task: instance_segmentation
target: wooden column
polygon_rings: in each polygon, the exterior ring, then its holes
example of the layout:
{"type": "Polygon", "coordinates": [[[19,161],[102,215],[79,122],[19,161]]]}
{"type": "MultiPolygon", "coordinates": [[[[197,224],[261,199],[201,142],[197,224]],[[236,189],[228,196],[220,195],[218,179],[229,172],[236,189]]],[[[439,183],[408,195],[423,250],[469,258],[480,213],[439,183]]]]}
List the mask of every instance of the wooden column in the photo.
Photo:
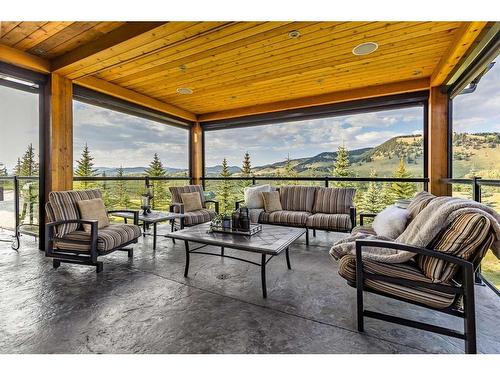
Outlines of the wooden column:
{"type": "Polygon", "coordinates": [[[191,143],[190,147],[191,155],[191,172],[193,179],[193,184],[202,184],[203,168],[203,139],[202,141],[203,133],[202,128],[199,122],[196,122],[191,129],[191,143]]]}
{"type": "Polygon", "coordinates": [[[47,161],[49,166],[48,187],[48,191],[54,191],[71,190],[73,186],[73,124],[72,81],[64,77],[57,74],[51,74],[50,81],[48,88],[48,95],[46,95],[48,113],[50,117],[50,134],[48,138],[48,145],[47,150],[49,151],[47,161]]]}
{"type": "Polygon", "coordinates": [[[442,92],[441,87],[433,87],[430,89],[429,104],[429,110],[428,155],[428,169],[430,181],[429,187],[431,193],[441,196],[446,195],[451,195],[451,186],[440,180],[448,177],[448,157],[451,151],[448,146],[448,94],[442,92]]]}

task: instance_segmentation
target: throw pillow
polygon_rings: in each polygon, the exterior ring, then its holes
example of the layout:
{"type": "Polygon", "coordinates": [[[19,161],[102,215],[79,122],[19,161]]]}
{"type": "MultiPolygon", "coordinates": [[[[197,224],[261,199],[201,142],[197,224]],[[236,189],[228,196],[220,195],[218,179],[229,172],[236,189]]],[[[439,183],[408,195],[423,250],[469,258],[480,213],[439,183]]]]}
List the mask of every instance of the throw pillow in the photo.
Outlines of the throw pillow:
{"type": "Polygon", "coordinates": [[[373,222],[373,228],[377,235],[395,239],[405,230],[409,215],[408,210],[400,208],[394,205],[389,206],[379,213],[378,213],[373,222]]]}
{"type": "Polygon", "coordinates": [[[184,212],[190,212],[198,210],[200,210],[203,208],[202,206],[200,194],[197,192],[193,192],[189,193],[181,193],[181,199],[184,206],[184,212]]]}
{"type": "MultiPolygon", "coordinates": [[[[96,199],[82,200],[77,202],[78,207],[80,214],[81,219],[86,220],[98,220],[98,229],[104,228],[109,225],[109,220],[106,208],[102,199],[100,198],[94,198],[96,199]]],[[[85,223],[83,226],[85,232],[91,232],[91,225],[85,223]]]]}
{"type": "Polygon", "coordinates": [[[409,215],[409,219],[410,221],[414,219],[436,196],[426,191],[423,191],[416,194],[409,204],[407,208],[409,215]]]}
{"type": "Polygon", "coordinates": [[[246,207],[250,209],[260,209],[264,208],[264,204],[261,193],[264,192],[270,192],[272,187],[268,184],[264,185],[260,185],[248,187],[245,187],[244,191],[244,195],[245,203],[246,207]]]}
{"type": "Polygon", "coordinates": [[[279,191],[273,191],[271,192],[262,192],[261,194],[263,199],[265,212],[266,211],[267,212],[281,211],[282,207],[280,199],[280,195],[279,191]]]}

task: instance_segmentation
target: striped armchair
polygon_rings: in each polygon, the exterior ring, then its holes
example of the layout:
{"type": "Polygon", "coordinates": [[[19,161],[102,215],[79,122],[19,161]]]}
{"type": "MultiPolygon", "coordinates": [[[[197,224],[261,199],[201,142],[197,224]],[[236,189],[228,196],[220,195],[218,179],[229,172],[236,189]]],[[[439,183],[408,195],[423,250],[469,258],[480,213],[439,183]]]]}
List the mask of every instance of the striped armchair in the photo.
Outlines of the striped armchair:
{"type": "Polygon", "coordinates": [[[364,331],[364,316],[458,338],[465,340],[465,353],[476,353],[476,340],[474,290],[474,272],[495,239],[490,222],[485,216],[477,213],[464,213],[456,218],[448,227],[443,229],[426,248],[407,245],[395,242],[375,240],[356,240],[356,255],[345,255],[339,260],[338,271],[349,285],[357,289],[357,319],[358,331],[364,331]],[[363,292],[368,292],[424,307],[464,319],[464,332],[363,309],[363,292]],[[415,258],[405,263],[386,263],[362,259],[362,252],[365,247],[375,247],[395,249],[415,253],[415,258]]]}
{"type": "Polygon", "coordinates": [[[202,186],[198,185],[186,185],[188,186],[176,187],[169,187],[171,195],[171,201],[170,210],[171,212],[182,213],[185,215],[182,222],[178,219],[172,222],[172,230],[181,229],[182,226],[192,226],[211,221],[219,211],[219,203],[214,200],[206,200],[202,186]],[[188,212],[185,212],[181,194],[186,193],[192,193],[197,191],[200,195],[200,199],[202,204],[202,209],[188,212]],[[213,203],[215,210],[207,208],[207,203],[213,203]]]}
{"type": "MultiPolygon", "coordinates": [[[[125,247],[131,244],[137,243],[137,239],[141,236],[141,229],[138,225],[138,211],[118,210],[122,212],[127,211],[134,214],[134,224],[111,224],[102,228],[98,228],[98,220],[82,220],[78,207],[78,201],[102,198],[101,192],[97,190],[86,190],[82,191],[70,191],[50,192],[46,207],[46,213],[48,218],[45,248],[46,256],[53,258],[53,267],[57,269],[62,262],[95,266],[98,273],[103,270],[103,263],[97,257],[109,254],[117,250],[127,251],[129,257],[133,257],[133,249],[125,247]],[[84,229],[84,225],[90,226],[90,231],[84,229]]],[[[116,211],[108,211],[109,214],[116,211]]]]}

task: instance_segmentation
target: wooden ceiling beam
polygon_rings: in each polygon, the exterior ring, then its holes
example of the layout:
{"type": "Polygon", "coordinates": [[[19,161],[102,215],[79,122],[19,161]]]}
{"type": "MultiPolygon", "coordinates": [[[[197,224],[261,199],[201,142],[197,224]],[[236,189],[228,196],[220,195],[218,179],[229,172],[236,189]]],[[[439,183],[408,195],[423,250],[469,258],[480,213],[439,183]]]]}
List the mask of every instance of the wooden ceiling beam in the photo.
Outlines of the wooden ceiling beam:
{"type": "Polygon", "coordinates": [[[383,96],[387,95],[425,90],[429,88],[429,79],[425,78],[412,80],[383,85],[367,87],[324,94],[316,96],[282,101],[223,111],[204,114],[198,116],[198,121],[203,122],[212,121],[261,114],[308,107],[342,102],[383,96]]]}
{"type": "Polygon", "coordinates": [[[441,59],[433,73],[430,82],[432,87],[438,86],[442,84],[464,56],[474,41],[476,39],[487,24],[487,22],[465,22],[459,29],[455,38],[446,52],[441,59]]]}
{"type": "Polygon", "coordinates": [[[0,61],[31,70],[43,73],[49,73],[51,69],[50,68],[50,62],[44,59],[5,45],[0,44],[0,61]]]}
{"type": "Polygon", "coordinates": [[[99,53],[114,47],[142,34],[149,32],[152,30],[165,24],[165,22],[130,22],[104,35],[95,41],[81,46],[53,60],[52,65],[52,70],[57,73],[63,73],[71,72],[72,68],[83,61],[88,60],[89,63],[98,60],[99,53]]]}
{"type": "Polygon", "coordinates": [[[75,84],[112,96],[116,98],[120,99],[146,107],[155,110],[178,117],[186,120],[193,121],[197,121],[197,115],[183,109],[158,100],[136,92],[108,82],[91,76],[74,80],[75,84]]]}

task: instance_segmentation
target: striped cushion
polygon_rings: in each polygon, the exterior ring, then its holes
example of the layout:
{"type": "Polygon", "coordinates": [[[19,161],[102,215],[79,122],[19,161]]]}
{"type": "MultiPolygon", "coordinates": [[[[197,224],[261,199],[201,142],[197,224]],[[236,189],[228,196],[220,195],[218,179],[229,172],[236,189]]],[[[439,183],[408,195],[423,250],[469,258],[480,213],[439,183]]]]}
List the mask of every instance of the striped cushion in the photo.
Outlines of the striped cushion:
{"type": "MultiPolygon", "coordinates": [[[[119,247],[141,236],[141,230],[139,226],[128,224],[112,224],[104,228],[98,230],[98,238],[97,247],[99,252],[104,253],[119,247]]],[[[67,234],[55,241],[55,248],[64,249],[84,251],[90,251],[90,232],[86,232],[81,230],[78,230],[67,234]],[[68,242],[64,240],[69,240],[88,241],[88,244],[77,244],[68,242]]]]}
{"type": "Polygon", "coordinates": [[[212,210],[206,209],[201,209],[203,210],[198,210],[187,212],[185,214],[184,221],[184,225],[189,226],[191,226],[211,221],[216,215],[216,212],[212,210]]]}
{"type": "MultiPolygon", "coordinates": [[[[202,207],[205,208],[205,200],[203,191],[203,187],[200,185],[186,185],[188,186],[176,187],[169,187],[170,192],[172,197],[171,199],[172,203],[178,203],[182,204],[183,203],[181,194],[186,193],[198,192],[200,194],[201,204],[202,202],[202,207]]],[[[174,211],[177,212],[179,211],[177,207],[174,207],[174,211]]]]}
{"type": "Polygon", "coordinates": [[[351,230],[351,235],[361,234],[376,235],[376,233],[373,229],[372,227],[362,226],[357,226],[351,230]]]}
{"type": "Polygon", "coordinates": [[[421,192],[417,193],[410,203],[407,208],[409,215],[409,221],[413,220],[433,199],[437,197],[436,196],[426,191],[421,192]]]}
{"type": "Polygon", "coordinates": [[[306,223],[308,228],[327,230],[338,231],[346,231],[351,229],[351,222],[349,214],[331,214],[317,213],[308,217],[306,223]]]}
{"type": "MultiPolygon", "coordinates": [[[[444,293],[421,287],[409,287],[381,281],[365,279],[364,284],[365,287],[390,295],[402,298],[429,306],[440,309],[446,308],[452,305],[455,299],[455,294],[444,293]]],[[[363,268],[365,272],[404,279],[431,283],[432,281],[424,275],[414,262],[392,264],[363,260],[363,268]]],[[[339,266],[338,273],[352,285],[356,282],[356,264],[355,255],[346,255],[338,262],[339,266]]]]}
{"type": "MultiPolygon", "coordinates": [[[[484,246],[484,242],[491,236],[491,241],[486,245],[489,247],[493,239],[490,230],[490,223],[488,219],[482,215],[474,213],[466,213],[458,217],[440,234],[436,238],[429,246],[432,249],[468,260],[472,259],[477,252],[482,250],[484,246]]],[[[418,265],[423,270],[424,274],[434,282],[449,282],[458,270],[458,266],[454,264],[432,257],[421,255],[417,255],[416,260],[418,265]]]]}
{"type": "MultiPolygon", "coordinates": [[[[102,198],[100,190],[94,189],[95,190],[71,191],[58,191],[50,192],[48,199],[49,205],[48,210],[49,216],[53,217],[54,221],[79,219],[80,217],[79,211],[77,205],[77,201],[93,199],[98,198],[102,198]]],[[[75,223],[63,224],[56,228],[55,233],[57,237],[62,237],[71,232],[75,231],[79,228],[79,224],[75,223]]]]}
{"type": "Polygon", "coordinates": [[[306,225],[307,218],[312,214],[302,211],[282,211],[275,211],[270,213],[266,212],[262,212],[260,218],[260,222],[263,223],[283,225],[292,226],[302,227],[306,225]]]}
{"type": "Polygon", "coordinates": [[[356,190],[353,188],[318,188],[312,213],[342,214],[349,214],[350,208],[353,204],[353,201],[356,190]]]}
{"type": "Polygon", "coordinates": [[[316,187],[304,186],[286,186],[280,188],[280,197],[281,201],[282,209],[286,211],[305,211],[312,212],[312,209],[315,195],[316,187]]]}

